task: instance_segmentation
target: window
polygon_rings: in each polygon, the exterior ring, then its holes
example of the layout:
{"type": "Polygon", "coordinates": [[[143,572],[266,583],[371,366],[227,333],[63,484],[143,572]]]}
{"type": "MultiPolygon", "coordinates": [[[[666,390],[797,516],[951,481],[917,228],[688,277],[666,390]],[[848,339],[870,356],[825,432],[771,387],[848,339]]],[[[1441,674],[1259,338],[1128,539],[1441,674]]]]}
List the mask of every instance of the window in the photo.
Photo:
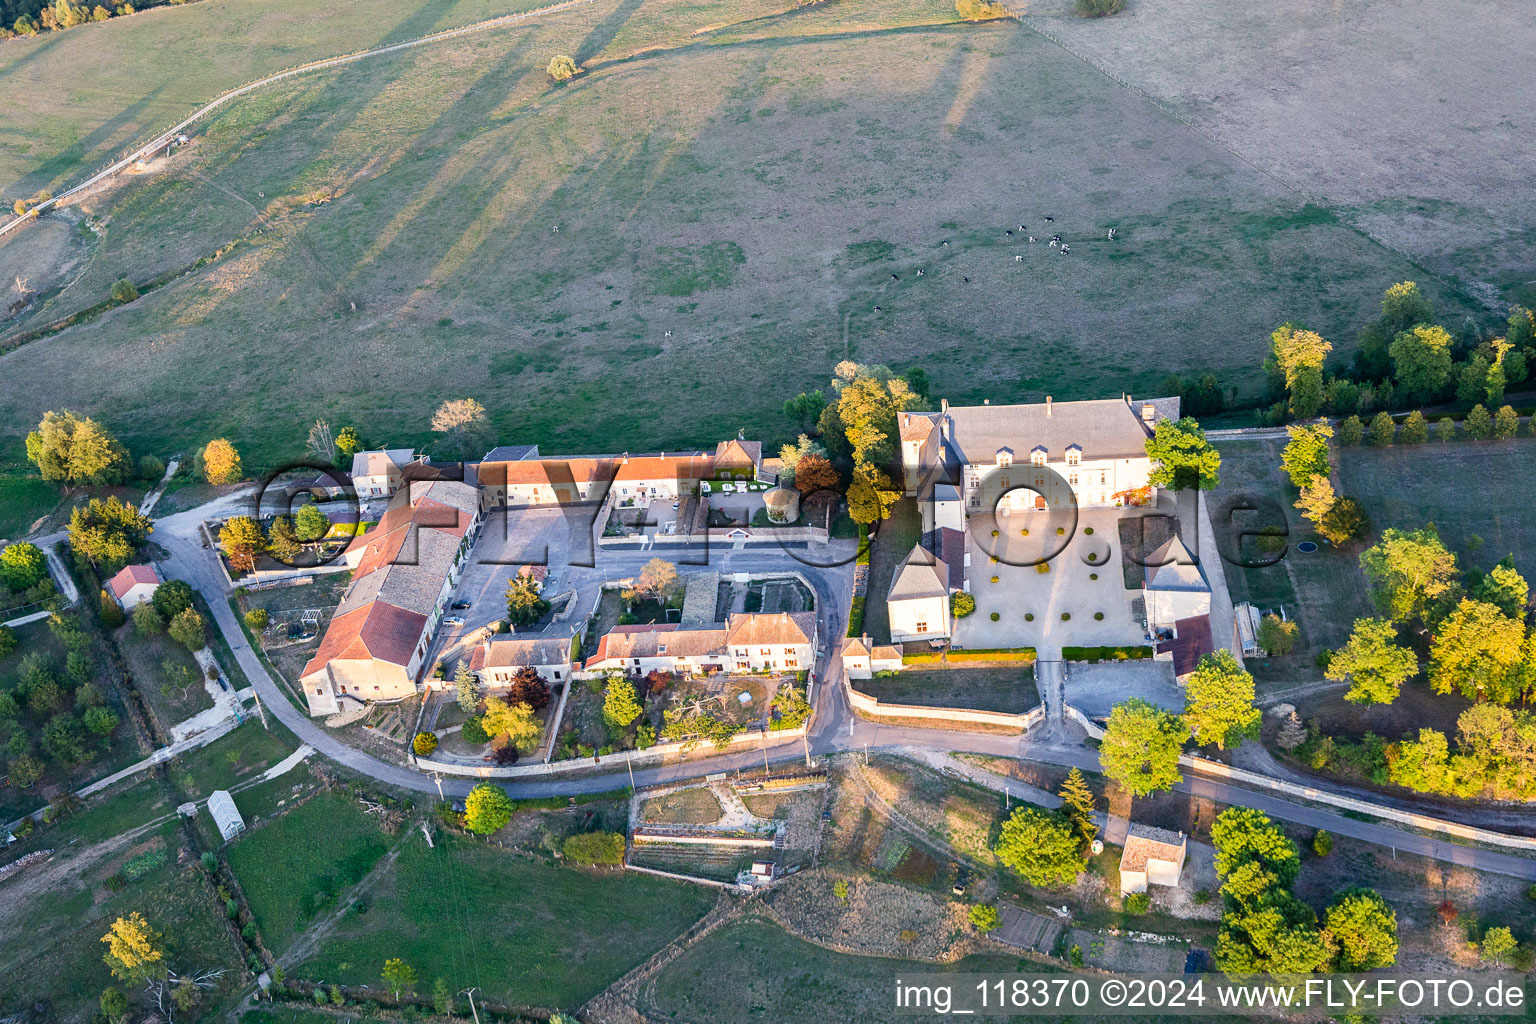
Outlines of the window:
{"type": "Polygon", "coordinates": [[[769,648],[760,648],[760,655],[764,656],[768,656],[771,652],[769,648]]]}
{"type": "Polygon", "coordinates": [[[1047,459],[1047,452],[1042,449],[1037,449],[1031,453],[1031,461],[1033,465],[1040,466],[1045,466],[1047,459]]]}
{"type": "Polygon", "coordinates": [[[667,650],[667,646],[664,644],[658,644],[658,654],[665,654],[667,650]]]}
{"type": "Polygon", "coordinates": [[[1075,449],[1069,449],[1066,456],[1067,465],[1079,465],[1081,457],[1081,452],[1075,449]]]}
{"type": "Polygon", "coordinates": [[[1075,487],[1079,484],[1079,477],[1077,473],[1071,473],[1069,476],[1069,484],[1075,487]]]}
{"type": "Polygon", "coordinates": [[[927,623],[924,621],[919,621],[915,623],[915,631],[919,633],[927,632],[927,623]]]}
{"type": "Polygon", "coordinates": [[[316,692],[317,695],[323,695],[323,688],[321,688],[317,687],[316,692]]]}
{"type": "Polygon", "coordinates": [[[798,659],[792,658],[787,658],[784,665],[788,668],[798,668],[798,659]]]}

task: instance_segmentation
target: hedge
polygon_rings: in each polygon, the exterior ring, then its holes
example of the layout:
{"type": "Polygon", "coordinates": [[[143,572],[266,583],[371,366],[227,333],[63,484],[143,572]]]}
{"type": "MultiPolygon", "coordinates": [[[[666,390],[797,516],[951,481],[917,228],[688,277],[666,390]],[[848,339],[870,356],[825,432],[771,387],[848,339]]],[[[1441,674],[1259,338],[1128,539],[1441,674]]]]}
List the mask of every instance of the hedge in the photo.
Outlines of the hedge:
{"type": "Polygon", "coordinates": [[[944,659],[950,662],[985,661],[1033,663],[1036,659],[1036,649],[1031,647],[1023,648],[950,650],[946,659],[942,654],[926,652],[904,655],[903,664],[920,664],[937,663],[944,659]]]}
{"type": "Polygon", "coordinates": [[[862,635],[866,600],[865,596],[854,596],[850,608],[846,637],[856,637],[862,635]]]}
{"type": "Polygon", "coordinates": [[[1104,646],[1106,647],[1062,647],[1063,660],[1072,661],[1143,660],[1153,657],[1153,648],[1144,646],[1126,647],[1104,646]]]}

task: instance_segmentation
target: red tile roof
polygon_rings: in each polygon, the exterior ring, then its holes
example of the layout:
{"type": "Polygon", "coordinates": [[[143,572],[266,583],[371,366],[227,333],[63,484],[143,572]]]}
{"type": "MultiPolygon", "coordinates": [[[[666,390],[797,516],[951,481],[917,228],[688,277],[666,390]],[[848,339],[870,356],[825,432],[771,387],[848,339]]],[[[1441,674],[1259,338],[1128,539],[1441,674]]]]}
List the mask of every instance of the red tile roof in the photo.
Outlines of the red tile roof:
{"type": "Polygon", "coordinates": [[[125,567],[109,581],[108,587],[117,600],[122,600],[135,585],[145,584],[157,586],[163,581],[152,565],[137,564],[125,567]]]}
{"type": "Polygon", "coordinates": [[[1176,676],[1181,677],[1193,671],[1201,658],[1214,650],[1213,639],[1209,618],[1205,615],[1175,621],[1174,628],[1177,638],[1158,642],[1155,648],[1157,653],[1171,652],[1176,676]]]}

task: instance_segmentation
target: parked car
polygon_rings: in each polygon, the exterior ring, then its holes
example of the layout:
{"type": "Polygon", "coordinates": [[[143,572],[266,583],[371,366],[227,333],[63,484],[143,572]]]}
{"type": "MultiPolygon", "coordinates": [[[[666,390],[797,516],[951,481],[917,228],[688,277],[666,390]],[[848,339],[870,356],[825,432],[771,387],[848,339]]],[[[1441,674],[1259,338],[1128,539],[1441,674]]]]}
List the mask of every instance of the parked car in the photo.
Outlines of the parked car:
{"type": "Polygon", "coordinates": [[[460,627],[464,625],[465,620],[460,616],[448,616],[443,621],[444,625],[452,627],[460,627]]]}
{"type": "Polygon", "coordinates": [[[450,610],[463,610],[471,607],[471,603],[467,601],[455,601],[450,606],[450,610]]]}

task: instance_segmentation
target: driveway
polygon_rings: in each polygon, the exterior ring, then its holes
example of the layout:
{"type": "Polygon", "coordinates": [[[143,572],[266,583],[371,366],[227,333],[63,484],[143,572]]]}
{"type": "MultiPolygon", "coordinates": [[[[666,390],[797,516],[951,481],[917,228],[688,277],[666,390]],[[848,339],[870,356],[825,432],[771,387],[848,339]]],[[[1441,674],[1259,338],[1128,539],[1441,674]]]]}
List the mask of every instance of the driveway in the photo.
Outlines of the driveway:
{"type": "Polygon", "coordinates": [[[1159,707],[1179,713],[1184,709],[1183,689],[1175,681],[1172,662],[1149,660],[1093,663],[1073,662],[1064,664],[1064,701],[1091,718],[1100,719],[1107,717],[1114,705],[1133,698],[1139,698],[1159,707]]]}

